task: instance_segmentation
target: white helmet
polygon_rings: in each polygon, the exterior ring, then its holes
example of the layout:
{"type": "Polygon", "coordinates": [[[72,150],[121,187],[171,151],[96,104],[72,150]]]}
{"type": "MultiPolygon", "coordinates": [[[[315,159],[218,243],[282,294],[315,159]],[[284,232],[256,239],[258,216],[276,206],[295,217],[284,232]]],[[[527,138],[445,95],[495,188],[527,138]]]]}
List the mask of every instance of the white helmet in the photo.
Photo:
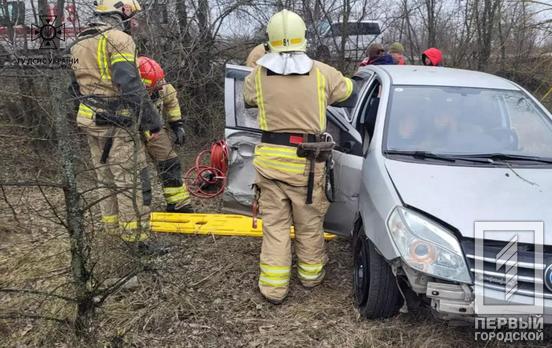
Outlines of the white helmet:
{"type": "Polygon", "coordinates": [[[287,10],[283,10],[273,15],[269,21],[266,30],[268,37],[268,45],[271,52],[281,52],[306,51],[307,43],[305,36],[306,36],[306,26],[302,18],[294,12],[287,10]]]}

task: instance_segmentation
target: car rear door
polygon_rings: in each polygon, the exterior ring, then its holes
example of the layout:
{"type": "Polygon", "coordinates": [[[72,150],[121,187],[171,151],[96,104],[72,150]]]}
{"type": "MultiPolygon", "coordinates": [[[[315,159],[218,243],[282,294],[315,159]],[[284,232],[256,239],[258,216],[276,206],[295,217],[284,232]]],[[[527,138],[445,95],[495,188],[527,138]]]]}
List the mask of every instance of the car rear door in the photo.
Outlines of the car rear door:
{"type": "MultiPolygon", "coordinates": [[[[251,207],[254,197],[253,185],[256,173],[253,164],[254,146],[260,142],[261,133],[257,121],[257,108],[245,108],[243,97],[243,87],[244,79],[250,73],[250,68],[233,65],[227,65],[225,75],[225,136],[229,150],[229,168],[227,176],[227,186],[223,196],[223,211],[247,215],[251,215],[251,207]]],[[[329,107],[328,112],[328,130],[338,145],[334,152],[335,190],[335,200],[331,205],[325,221],[325,230],[337,234],[348,235],[352,229],[358,208],[358,196],[360,185],[360,173],[362,165],[362,153],[361,136],[349,123],[345,109],[329,107]]]]}

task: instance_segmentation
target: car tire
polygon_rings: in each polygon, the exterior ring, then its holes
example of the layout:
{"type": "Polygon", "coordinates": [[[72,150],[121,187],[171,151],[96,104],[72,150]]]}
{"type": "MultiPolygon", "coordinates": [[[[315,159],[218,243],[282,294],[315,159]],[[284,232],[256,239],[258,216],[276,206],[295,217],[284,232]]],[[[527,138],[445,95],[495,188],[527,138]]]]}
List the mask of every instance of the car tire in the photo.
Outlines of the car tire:
{"type": "Polygon", "coordinates": [[[376,250],[373,244],[365,235],[362,224],[355,229],[353,236],[353,288],[355,305],[363,318],[370,319],[380,319],[392,317],[397,314],[403,303],[403,298],[399,290],[395,276],[393,274],[389,265],[386,261],[376,250]]]}

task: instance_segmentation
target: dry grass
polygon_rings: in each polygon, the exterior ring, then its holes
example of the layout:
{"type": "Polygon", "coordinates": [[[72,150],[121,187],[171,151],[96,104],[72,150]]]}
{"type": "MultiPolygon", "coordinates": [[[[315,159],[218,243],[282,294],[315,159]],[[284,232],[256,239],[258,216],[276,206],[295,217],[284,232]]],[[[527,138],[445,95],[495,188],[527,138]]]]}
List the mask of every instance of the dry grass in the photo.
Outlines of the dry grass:
{"type": "MultiPolygon", "coordinates": [[[[156,241],[171,247],[168,254],[148,260],[148,265],[153,269],[140,275],[138,288],[132,291],[121,291],[111,297],[97,313],[93,346],[179,347],[213,346],[222,347],[396,347],[462,347],[474,345],[473,333],[470,327],[454,327],[432,318],[429,312],[423,310],[418,313],[401,314],[393,319],[381,321],[360,320],[352,304],[351,287],[351,260],[348,240],[340,239],[327,243],[331,260],[326,281],[323,285],[312,290],[305,289],[293,278],[289,299],[280,306],[271,305],[263,300],[256,288],[258,254],[261,240],[229,237],[199,237],[175,235],[157,235],[156,241]]],[[[41,231],[24,232],[2,230],[0,256],[1,286],[16,286],[48,290],[66,281],[66,257],[49,257],[66,248],[56,237],[56,243],[40,242],[46,234],[41,231]]],[[[14,320],[0,320],[0,339],[4,346],[78,346],[68,326],[53,321],[18,319],[14,320]]],[[[33,313],[71,319],[72,308],[59,300],[49,300],[37,308],[37,296],[3,295],[0,304],[1,312],[33,309],[33,313]]],[[[117,266],[119,248],[113,250],[103,248],[102,259],[112,266],[103,270],[109,273],[117,266]]]]}

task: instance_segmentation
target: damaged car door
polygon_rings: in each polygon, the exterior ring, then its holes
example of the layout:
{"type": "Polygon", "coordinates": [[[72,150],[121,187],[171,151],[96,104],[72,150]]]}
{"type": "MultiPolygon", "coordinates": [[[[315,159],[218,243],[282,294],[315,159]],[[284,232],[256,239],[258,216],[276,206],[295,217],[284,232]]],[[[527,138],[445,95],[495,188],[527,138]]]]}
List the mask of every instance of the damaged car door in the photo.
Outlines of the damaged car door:
{"type": "MultiPolygon", "coordinates": [[[[245,108],[243,97],[243,85],[245,77],[249,74],[250,69],[243,66],[227,65],[225,75],[225,137],[229,150],[227,185],[223,197],[223,210],[227,212],[247,215],[251,215],[251,208],[255,193],[253,187],[256,173],[253,163],[255,145],[260,142],[261,132],[258,126],[256,108],[245,108]]],[[[337,145],[333,153],[335,182],[334,188],[335,196],[326,217],[325,224],[326,231],[344,235],[350,235],[358,208],[358,196],[360,184],[360,173],[362,165],[362,147],[360,134],[350,125],[345,109],[329,107],[327,112],[328,122],[328,131],[333,137],[337,145]]]]}

